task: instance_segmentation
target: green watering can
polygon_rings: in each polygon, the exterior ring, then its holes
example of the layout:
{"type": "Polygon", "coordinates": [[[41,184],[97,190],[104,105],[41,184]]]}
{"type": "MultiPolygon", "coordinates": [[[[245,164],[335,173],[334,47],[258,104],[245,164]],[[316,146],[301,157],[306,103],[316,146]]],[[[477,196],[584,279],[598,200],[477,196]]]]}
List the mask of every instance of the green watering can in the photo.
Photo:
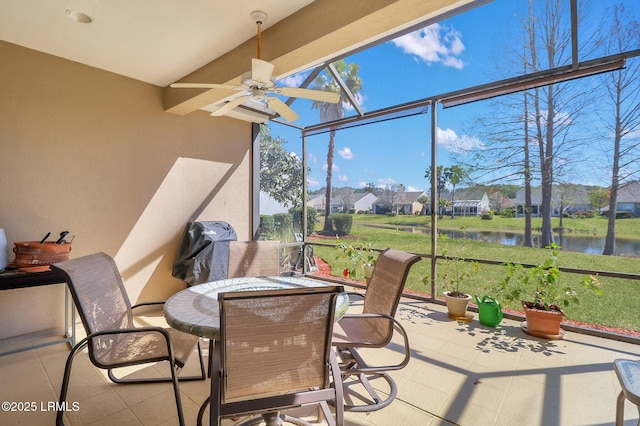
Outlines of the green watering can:
{"type": "Polygon", "coordinates": [[[500,304],[495,298],[488,296],[484,296],[481,300],[478,296],[474,296],[478,305],[479,313],[479,322],[487,326],[496,327],[500,323],[503,317],[502,309],[500,304]]]}

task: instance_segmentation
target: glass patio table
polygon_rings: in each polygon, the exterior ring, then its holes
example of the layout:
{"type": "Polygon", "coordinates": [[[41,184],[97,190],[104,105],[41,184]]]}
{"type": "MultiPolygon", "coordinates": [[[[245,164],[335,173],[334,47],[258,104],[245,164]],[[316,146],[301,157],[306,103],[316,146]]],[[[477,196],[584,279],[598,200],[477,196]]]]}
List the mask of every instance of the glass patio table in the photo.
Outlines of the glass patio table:
{"type": "MultiPolygon", "coordinates": [[[[232,291],[252,291],[326,286],[331,284],[322,281],[306,277],[292,277],[278,276],[266,277],[242,277],[226,279],[199,284],[178,292],[167,300],[164,305],[164,315],[169,325],[177,330],[209,339],[213,342],[220,338],[220,324],[218,300],[218,293],[232,291]]],[[[346,292],[338,296],[336,303],[335,318],[337,321],[345,314],[349,307],[349,298],[346,292]]],[[[211,398],[207,398],[202,405],[198,417],[198,424],[201,424],[203,411],[211,398]]],[[[210,419],[210,424],[217,424],[214,419],[210,419]]],[[[213,358],[209,356],[210,366],[213,358]]]]}
{"type": "MultiPolygon", "coordinates": [[[[220,329],[218,299],[218,293],[232,291],[246,291],[286,289],[309,287],[317,287],[331,285],[322,281],[306,277],[293,277],[276,276],[272,277],[242,277],[226,279],[199,284],[178,292],[167,300],[164,305],[164,316],[171,327],[187,333],[215,340],[220,337],[220,329]]],[[[349,299],[347,293],[339,295],[336,304],[336,320],[342,317],[346,312],[349,306],[349,299]]]]}

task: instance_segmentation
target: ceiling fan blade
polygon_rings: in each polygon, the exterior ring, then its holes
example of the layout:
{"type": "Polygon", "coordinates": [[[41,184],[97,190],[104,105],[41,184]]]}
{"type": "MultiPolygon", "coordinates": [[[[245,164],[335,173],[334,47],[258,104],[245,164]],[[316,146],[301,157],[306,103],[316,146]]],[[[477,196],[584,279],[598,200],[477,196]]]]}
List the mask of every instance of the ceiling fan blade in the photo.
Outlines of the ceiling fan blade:
{"type": "Polygon", "coordinates": [[[243,88],[239,86],[229,85],[225,84],[205,83],[174,83],[169,86],[172,88],[190,88],[213,89],[217,89],[238,90],[243,90],[243,88]]]}
{"type": "Polygon", "coordinates": [[[336,93],[326,91],[306,89],[302,88],[282,87],[277,87],[274,91],[278,94],[285,96],[305,98],[317,101],[332,103],[338,103],[340,100],[340,96],[336,93]]]}
{"type": "Polygon", "coordinates": [[[220,116],[224,115],[235,108],[236,107],[243,103],[249,96],[240,96],[234,99],[233,99],[222,106],[211,114],[213,116],[220,116]]]}
{"type": "Polygon", "coordinates": [[[264,84],[268,84],[271,80],[274,69],[275,66],[269,62],[254,58],[252,60],[252,79],[256,81],[264,84]]]}
{"type": "Polygon", "coordinates": [[[277,113],[288,121],[294,121],[299,118],[298,114],[294,111],[287,105],[279,99],[274,97],[269,97],[266,101],[269,106],[274,109],[277,113]]]}

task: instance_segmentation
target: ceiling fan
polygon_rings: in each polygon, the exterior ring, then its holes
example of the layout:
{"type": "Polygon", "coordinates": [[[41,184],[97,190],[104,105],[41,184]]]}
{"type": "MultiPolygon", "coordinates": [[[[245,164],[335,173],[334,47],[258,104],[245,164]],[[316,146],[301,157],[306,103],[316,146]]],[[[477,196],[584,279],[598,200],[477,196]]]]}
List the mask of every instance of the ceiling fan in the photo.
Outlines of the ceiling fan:
{"type": "Polygon", "coordinates": [[[210,115],[215,116],[221,116],[226,114],[249,99],[254,99],[267,105],[288,121],[293,121],[299,118],[298,114],[279,98],[269,95],[274,94],[290,97],[306,98],[311,100],[332,103],[337,103],[341,100],[338,93],[300,88],[277,86],[273,77],[274,65],[266,61],[260,59],[261,37],[261,26],[266,18],[266,13],[259,11],[255,11],[250,14],[257,24],[257,58],[253,58],[251,71],[244,73],[241,78],[242,83],[238,86],[234,85],[209,83],[174,83],[169,86],[173,88],[191,88],[236,90],[245,92],[226,103],[210,115]]]}

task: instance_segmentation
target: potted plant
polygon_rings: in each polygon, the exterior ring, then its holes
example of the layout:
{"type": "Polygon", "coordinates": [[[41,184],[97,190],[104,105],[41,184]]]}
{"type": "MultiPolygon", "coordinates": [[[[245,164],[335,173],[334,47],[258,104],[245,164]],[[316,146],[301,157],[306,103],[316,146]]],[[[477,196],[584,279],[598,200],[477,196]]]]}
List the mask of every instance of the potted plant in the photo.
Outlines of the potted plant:
{"type": "Polygon", "coordinates": [[[521,292],[533,289],[533,294],[530,300],[520,301],[525,311],[526,321],[521,327],[530,335],[551,339],[560,339],[563,335],[560,328],[560,324],[565,315],[563,309],[573,303],[579,303],[580,292],[591,291],[599,295],[604,294],[599,287],[600,283],[596,276],[590,275],[582,278],[577,287],[561,283],[559,279],[561,272],[558,265],[558,254],[561,247],[556,244],[552,244],[547,247],[549,255],[544,262],[527,270],[521,265],[508,264],[507,278],[503,283],[503,288],[510,299],[520,299],[521,292]],[[510,279],[517,275],[517,280],[510,279]]]}
{"type": "MultiPolygon", "coordinates": [[[[463,266],[466,259],[454,256],[444,256],[444,259],[451,261],[453,264],[453,268],[442,268],[442,272],[439,274],[439,278],[442,282],[445,290],[443,293],[448,312],[448,316],[453,319],[469,321],[472,318],[466,313],[468,304],[473,297],[462,290],[461,285],[472,275],[468,267],[463,266]]],[[[478,268],[478,262],[471,262],[471,267],[472,271],[477,272],[478,268]]]]}
{"type": "Polygon", "coordinates": [[[377,260],[377,252],[373,251],[373,243],[363,244],[364,243],[351,244],[347,244],[337,237],[337,243],[336,247],[340,252],[336,259],[345,258],[349,261],[349,265],[345,268],[344,268],[342,273],[344,277],[348,277],[355,280],[359,271],[362,269],[365,281],[368,284],[377,260]]]}

